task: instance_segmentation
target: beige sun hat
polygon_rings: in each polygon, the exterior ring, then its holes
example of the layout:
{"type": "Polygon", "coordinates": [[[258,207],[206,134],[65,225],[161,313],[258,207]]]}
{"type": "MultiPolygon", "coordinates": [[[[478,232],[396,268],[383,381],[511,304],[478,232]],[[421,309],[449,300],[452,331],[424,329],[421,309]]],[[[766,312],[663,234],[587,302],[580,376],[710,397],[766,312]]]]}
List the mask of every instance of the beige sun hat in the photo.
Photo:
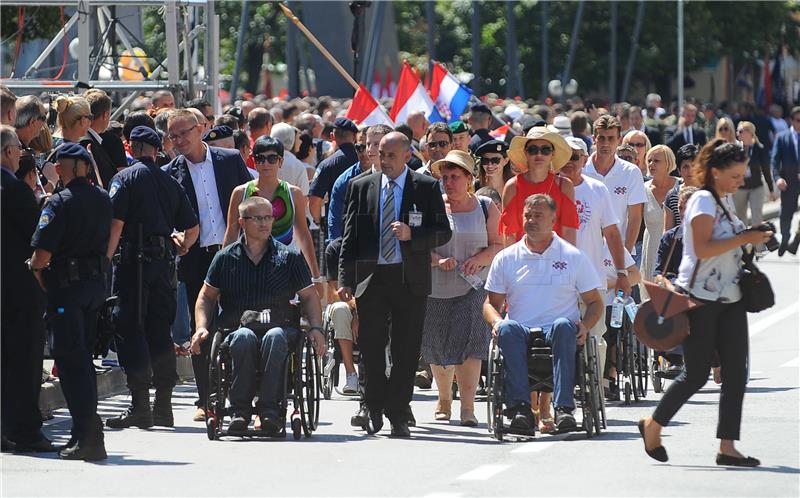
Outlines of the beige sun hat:
{"type": "Polygon", "coordinates": [[[446,156],[446,157],[431,164],[431,172],[440,178],[441,174],[440,170],[443,164],[451,164],[462,168],[471,175],[474,175],[475,165],[474,159],[469,153],[459,150],[451,150],[446,156]]]}
{"type": "Polygon", "coordinates": [[[509,158],[513,164],[527,170],[527,161],[525,149],[528,142],[535,139],[545,140],[549,142],[553,145],[554,150],[551,161],[552,171],[557,171],[571,158],[571,148],[562,136],[546,127],[533,127],[525,137],[517,136],[512,139],[508,153],[509,158]]]}

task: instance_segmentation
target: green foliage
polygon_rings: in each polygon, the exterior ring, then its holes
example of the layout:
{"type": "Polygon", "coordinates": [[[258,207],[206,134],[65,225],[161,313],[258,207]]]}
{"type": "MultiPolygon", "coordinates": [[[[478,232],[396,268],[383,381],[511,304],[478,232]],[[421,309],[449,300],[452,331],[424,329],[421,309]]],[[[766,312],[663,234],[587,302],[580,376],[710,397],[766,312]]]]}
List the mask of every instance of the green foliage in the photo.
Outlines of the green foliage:
{"type": "MultiPolygon", "coordinates": [[[[61,27],[59,8],[55,7],[38,6],[34,7],[27,6],[25,9],[23,36],[23,40],[29,40],[39,38],[50,38],[56,34],[61,27]]],[[[5,42],[8,37],[14,37],[7,41],[13,45],[18,31],[18,6],[2,6],[0,9],[0,18],[2,21],[0,25],[0,36],[5,42]]]]}

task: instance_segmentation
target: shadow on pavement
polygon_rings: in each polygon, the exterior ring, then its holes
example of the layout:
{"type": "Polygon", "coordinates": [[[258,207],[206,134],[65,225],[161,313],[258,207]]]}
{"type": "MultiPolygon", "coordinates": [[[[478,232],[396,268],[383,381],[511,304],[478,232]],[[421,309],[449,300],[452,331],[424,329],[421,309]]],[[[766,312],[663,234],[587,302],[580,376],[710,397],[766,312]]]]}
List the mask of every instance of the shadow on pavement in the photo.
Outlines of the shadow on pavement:
{"type": "Polygon", "coordinates": [[[763,466],[752,468],[719,466],[715,465],[673,465],[670,467],[684,468],[691,471],[707,471],[712,470],[734,472],[765,472],[787,474],[800,474],[800,468],[784,466],[763,466]]]}

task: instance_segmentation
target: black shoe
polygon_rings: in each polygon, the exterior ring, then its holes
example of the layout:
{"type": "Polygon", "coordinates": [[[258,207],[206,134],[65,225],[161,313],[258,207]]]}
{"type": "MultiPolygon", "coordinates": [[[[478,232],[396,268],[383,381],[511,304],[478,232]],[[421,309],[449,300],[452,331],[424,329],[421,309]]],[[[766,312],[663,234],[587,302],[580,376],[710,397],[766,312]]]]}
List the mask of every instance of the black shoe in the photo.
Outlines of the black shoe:
{"type": "Polygon", "coordinates": [[[611,401],[620,401],[620,394],[616,379],[609,379],[610,383],[607,389],[604,386],[604,393],[606,400],[611,401]]]}
{"type": "Polygon", "coordinates": [[[410,438],[410,431],[409,426],[406,420],[399,420],[391,423],[391,430],[390,437],[397,438],[410,438]]]}
{"type": "Polygon", "coordinates": [[[152,409],[153,426],[170,427],[174,427],[174,418],[171,401],[172,391],[171,389],[157,389],[152,409]]]}
{"type": "Polygon", "coordinates": [[[788,248],[788,241],[784,240],[780,242],[780,244],[778,252],[779,257],[784,255],[788,248]]]}
{"type": "MultiPolygon", "coordinates": [[[[249,424],[249,420],[243,416],[238,414],[233,416],[228,428],[228,432],[237,433],[246,432],[249,424]]],[[[262,431],[264,426],[264,422],[262,419],[262,431]]]]}
{"type": "Polygon", "coordinates": [[[409,405],[406,410],[407,422],[408,426],[411,427],[415,427],[416,425],[416,420],[414,416],[410,405],[409,405]]]}
{"type": "Polygon", "coordinates": [[[357,413],[351,417],[350,422],[351,426],[355,427],[362,428],[366,427],[369,422],[369,414],[368,410],[365,405],[361,404],[357,413]]]}
{"type": "Polygon", "coordinates": [[[511,417],[511,422],[509,425],[510,430],[515,433],[533,436],[535,433],[534,420],[533,413],[528,405],[523,405],[517,409],[515,414],[511,417]]]}
{"type": "Polygon", "coordinates": [[[132,406],[127,408],[124,412],[116,417],[110,418],[106,420],[107,427],[117,429],[124,428],[128,428],[133,426],[145,429],[152,427],[154,424],[153,414],[148,404],[146,408],[136,409],[132,406]]]}
{"type": "Polygon", "coordinates": [[[751,457],[747,457],[741,458],[718,453],[716,457],[716,464],[722,466],[754,467],[760,466],[760,462],[758,459],[751,457]]]}
{"type": "Polygon", "coordinates": [[[645,450],[648,456],[660,462],[668,462],[668,456],[666,450],[663,446],[659,446],[652,450],[647,450],[646,446],[644,430],[644,419],[641,419],[637,425],[643,441],[645,445],[645,450]]]}
{"type": "Polygon", "coordinates": [[[800,245],[800,234],[796,234],[789,244],[788,243],[787,251],[793,255],[796,255],[798,250],[798,246],[800,245]]]}
{"type": "Polygon", "coordinates": [[[57,452],[58,448],[53,445],[51,441],[44,437],[34,442],[26,443],[16,442],[15,448],[14,452],[21,453],[35,452],[39,453],[57,452]]]}
{"type": "Polygon", "coordinates": [[[261,424],[261,432],[266,435],[276,435],[280,433],[282,428],[277,419],[264,415],[260,416],[261,424]]]}
{"type": "Polygon", "coordinates": [[[74,445],[63,449],[59,451],[59,458],[67,460],[76,460],[93,461],[104,460],[108,457],[102,440],[98,440],[93,442],[89,441],[79,441],[74,445]]]}
{"type": "Polygon", "coordinates": [[[555,421],[557,430],[560,434],[577,430],[577,424],[571,409],[563,407],[556,407],[555,412],[555,421]]]}
{"type": "Polygon", "coordinates": [[[367,430],[368,434],[374,434],[380,431],[384,425],[383,414],[383,410],[368,410],[369,414],[369,422],[367,430]]]}
{"type": "Polygon", "coordinates": [[[428,377],[427,371],[419,371],[415,376],[414,385],[419,388],[424,389],[430,389],[432,385],[432,379],[428,377]]]}
{"type": "Polygon", "coordinates": [[[57,448],[59,452],[66,449],[76,445],[78,441],[77,437],[73,436],[71,436],[67,443],[57,448]]]}
{"type": "Polygon", "coordinates": [[[16,443],[15,443],[9,439],[4,435],[2,435],[2,442],[1,451],[4,452],[10,452],[14,451],[16,447],[16,443]]]}

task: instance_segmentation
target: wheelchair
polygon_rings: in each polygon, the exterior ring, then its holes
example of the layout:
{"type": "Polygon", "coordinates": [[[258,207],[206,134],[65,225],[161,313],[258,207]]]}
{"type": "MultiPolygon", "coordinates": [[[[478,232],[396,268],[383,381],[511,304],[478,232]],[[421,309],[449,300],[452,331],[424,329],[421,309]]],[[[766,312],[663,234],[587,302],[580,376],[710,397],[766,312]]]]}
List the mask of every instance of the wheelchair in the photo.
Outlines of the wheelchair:
{"type": "MultiPolygon", "coordinates": [[[[597,359],[597,343],[595,337],[589,336],[584,346],[578,346],[576,353],[575,398],[576,408],[582,413],[581,430],[586,433],[587,439],[599,434],[607,426],[599,365],[597,359]]],[[[512,435],[518,438],[532,437],[532,434],[520,434],[512,431],[505,426],[504,413],[505,409],[504,380],[505,373],[503,356],[496,339],[490,343],[489,358],[487,364],[487,410],[488,432],[499,441],[503,441],[505,435],[512,435]]],[[[531,329],[528,346],[528,377],[529,391],[552,392],[554,387],[553,358],[552,348],[546,344],[543,331],[539,328],[531,329]]]]}
{"type": "Polygon", "coordinates": [[[639,342],[635,335],[631,318],[625,312],[622,327],[618,330],[617,339],[617,382],[619,390],[624,396],[624,405],[630,405],[632,400],[636,402],[645,397],[647,393],[650,376],[649,352],[648,348],[639,342]]]}
{"type": "Polygon", "coordinates": [[[339,389],[340,373],[340,367],[342,364],[342,353],[335,336],[330,310],[332,309],[328,305],[323,314],[323,325],[326,341],[326,353],[320,358],[320,362],[318,370],[321,372],[321,388],[322,394],[325,400],[330,400],[334,391],[340,395],[359,400],[363,397],[363,370],[361,362],[361,355],[356,344],[354,342],[353,357],[353,362],[359,375],[359,390],[357,394],[347,394],[339,389]]]}
{"type": "MultiPolygon", "coordinates": [[[[207,415],[206,420],[208,440],[216,440],[226,436],[286,438],[286,415],[291,401],[293,410],[290,417],[290,424],[293,437],[297,441],[303,434],[308,438],[317,429],[319,420],[320,392],[321,376],[318,368],[319,359],[314,351],[307,329],[302,322],[299,328],[301,334],[293,349],[289,351],[284,368],[284,395],[280,407],[282,423],[279,433],[264,433],[254,430],[232,433],[224,429],[226,416],[232,416],[228,402],[228,395],[232,381],[232,365],[229,346],[224,343],[225,337],[235,329],[220,329],[214,333],[210,352],[209,371],[209,389],[205,407],[207,415]]],[[[261,372],[256,372],[260,381],[261,372]]]]}
{"type": "Polygon", "coordinates": [[[669,369],[668,365],[675,363],[675,356],[682,356],[677,353],[658,351],[650,349],[651,355],[649,365],[649,373],[653,388],[654,393],[662,393],[665,389],[666,380],[674,380],[681,372],[675,369],[669,369]]]}

